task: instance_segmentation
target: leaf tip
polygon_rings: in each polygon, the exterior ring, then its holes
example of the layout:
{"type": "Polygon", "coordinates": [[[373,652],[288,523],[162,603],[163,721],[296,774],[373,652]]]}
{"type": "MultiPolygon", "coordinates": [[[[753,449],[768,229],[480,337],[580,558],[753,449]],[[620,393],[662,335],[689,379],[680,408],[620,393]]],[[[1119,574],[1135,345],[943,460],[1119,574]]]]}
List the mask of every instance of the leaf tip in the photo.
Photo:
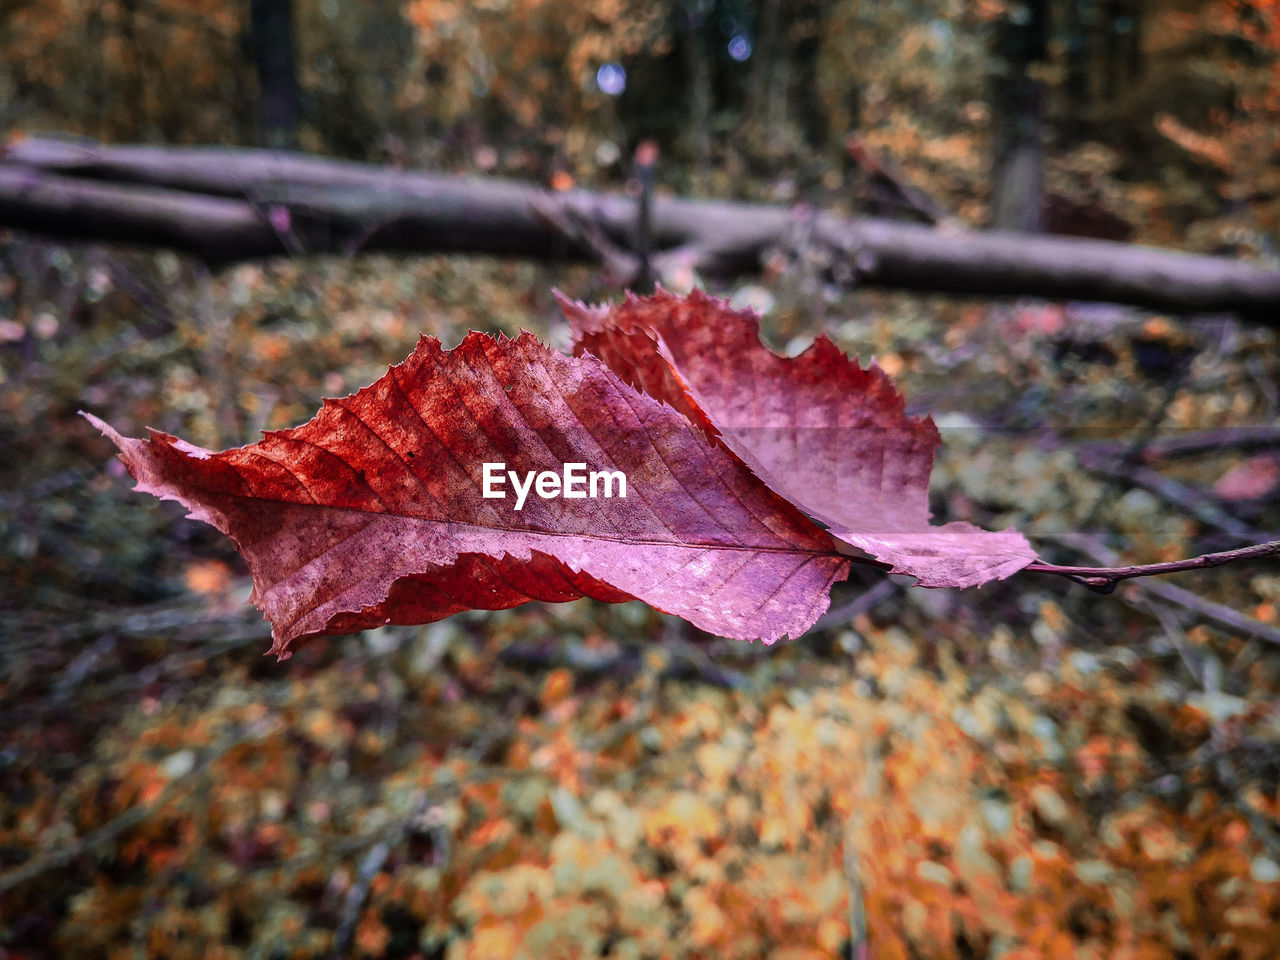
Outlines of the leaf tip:
{"type": "Polygon", "coordinates": [[[93,414],[83,410],[78,410],[77,413],[86,420],[101,433],[109,439],[118,447],[122,449],[124,445],[122,436],[112,427],[107,423],[93,414]]]}

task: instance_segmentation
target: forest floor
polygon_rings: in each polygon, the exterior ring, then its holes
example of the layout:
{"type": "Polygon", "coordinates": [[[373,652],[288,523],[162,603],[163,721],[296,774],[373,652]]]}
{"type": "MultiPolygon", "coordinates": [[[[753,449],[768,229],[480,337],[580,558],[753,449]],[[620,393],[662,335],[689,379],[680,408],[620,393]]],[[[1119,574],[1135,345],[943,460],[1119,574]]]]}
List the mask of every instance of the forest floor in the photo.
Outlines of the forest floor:
{"type": "MultiPolygon", "coordinates": [[[[208,275],[171,255],[75,251],[13,237],[0,242],[0,297],[15,307],[0,334],[0,957],[849,957],[865,940],[875,957],[1271,957],[1280,934],[1280,662],[1280,571],[1264,564],[1180,575],[1169,590],[1134,581],[1105,596],[1030,573],[974,591],[927,591],[869,573],[837,588],[829,617],[805,637],[768,648],[710,637],[639,604],[536,605],[313,642],[286,664],[264,657],[269,632],[247,600],[247,577],[230,543],[169,504],[136,494],[108,444],[76,412],[85,408],[135,437],[148,425],[215,448],[309,419],[323,397],[349,393],[406,356],[421,331],[455,344],[467,329],[533,332],[568,346],[550,289],[601,299],[591,273],[459,258],[278,261],[208,275]]],[[[1080,563],[1109,550],[1131,562],[1165,560],[1237,545],[1280,526],[1280,460],[1229,446],[1167,463],[1129,458],[1153,440],[1278,421],[1278,336],[1221,318],[1174,319],[1111,307],[965,301],[860,292],[837,296],[795,277],[718,292],[767,309],[763,326],[774,348],[795,352],[824,329],[852,354],[874,355],[945,438],[934,480],[935,518],[1019,526],[1048,560],[1080,563]]]]}

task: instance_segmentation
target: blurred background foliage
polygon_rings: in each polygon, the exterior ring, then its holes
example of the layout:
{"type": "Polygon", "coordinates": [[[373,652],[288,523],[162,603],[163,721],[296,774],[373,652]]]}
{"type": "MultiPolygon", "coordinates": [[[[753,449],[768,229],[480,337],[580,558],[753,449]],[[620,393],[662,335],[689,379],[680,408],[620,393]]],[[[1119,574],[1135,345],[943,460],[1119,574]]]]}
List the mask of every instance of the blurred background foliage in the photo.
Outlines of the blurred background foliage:
{"type": "MultiPolygon", "coordinates": [[[[10,231],[0,241],[0,957],[821,957],[1266,957],[1280,934],[1280,718],[1277,713],[1280,577],[1263,566],[1181,576],[1173,592],[1131,583],[1107,599],[1027,576],[975,592],[922,591],[873,577],[838,588],[832,615],[807,637],[769,649],[707,637],[638,604],[534,606],[314,643],[286,665],[273,663],[231,545],[175,508],[140,497],[77,410],[88,408],[134,436],[148,425],[217,447],[307,419],[325,396],[349,393],[407,354],[421,331],[455,343],[468,328],[533,332],[567,346],[550,288],[591,299],[618,295],[597,270],[466,257],[296,257],[210,270],[175,254],[51,242],[10,231]]],[[[586,0],[296,0],[0,0],[0,128],[13,138],[52,132],[113,142],[267,145],[388,164],[624,190],[639,141],[659,143],[661,191],[814,205],[854,214],[917,217],[854,159],[851,133],[963,224],[984,226],[1013,180],[992,174],[1029,108],[1010,93],[1030,76],[1043,185],[1032,193],[1040,227],[1274,261],[1280,219],[1280,10],[1272,0],[1086,0],[1021,4],[990,0],[586,0]]],[[[935,516],[1020,526],[1050,558],[1077,561],[1064,535],[1138,563],[1232,546],[1280,528],[1280,463],[1272,447],[1210,446],[1193,459],[1142,462],[1141,449],[1165,438],[1277,425],[1277,334],[1223,317],[1169,317],[1097,304],[984,301],[831,288],[801,257],[717,292],[762,311],[770,344],[793,353],[824,329],[848,352],[877,358],[947,441],[934,482],[935,516]],[[1103,440],[1132,456],[1097,459],[1103,440]]]]}
{"type": "Polygon", "coordinates": [[[552,179],[559,173],[587,185],[615,185],[626,176],[631,149],[644,137],[662,146],[668,187],[717,195],[841,198],[854,167],[843,146],[854,130],[970,222],[985,222],[993,116],[1021,67],[1030,65],[1042,88],[1050,187],[1077,203],[1103,203],[1148,241],[1181,247],[1193,222],[1235,212],[1273,238],[1277,227],[1275,154],[1280,108],[1280,28],[1270,0],[1034,0],[901,0],[883,5],[844,0],[669,0],[665,2],[529,0],[354,2],[340,0],[6,0],[0,66],[0,130],[80,134],[109,142],[241,144],[292,142],[311,152],[378,162],[552,179]],[[1039,42],[1024,44],[1017,30],[1041,19],[1039,42]],[[264,103],[295,102],[273,113],[264,103]]]}

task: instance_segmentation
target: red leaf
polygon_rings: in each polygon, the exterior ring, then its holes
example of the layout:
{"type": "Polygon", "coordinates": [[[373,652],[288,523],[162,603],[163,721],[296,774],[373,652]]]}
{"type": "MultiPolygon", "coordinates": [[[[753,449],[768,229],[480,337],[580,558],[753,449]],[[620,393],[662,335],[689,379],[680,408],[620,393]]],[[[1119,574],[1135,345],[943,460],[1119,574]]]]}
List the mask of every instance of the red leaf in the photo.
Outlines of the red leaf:
{"type": "Polygon", "coordinates": [[[789,360],[772,353],[759,340],[757,318],[697,291],[685,298],[661,291],[649,298],[628,297],[622,305],[593,307],[560,299],[575,332],[575,353],[599,356],[627,382],[674,406],[731,450],[774,490],[829,527],[830,533],[930,587],[965,587],[1007,577],[1037,559],[1024,537],[1012,528],[995,534],[961,521],[935,527],[929,524],[928,483],[940,437],[930,418],[908,418],[902,397],[877,364],[863,370],[823,335],[801,356],[789,360]]]}
{"type": "Polygon", "coordinates": [[[640,599],[726,637],[772,639],[804,632],[826,608],[829,585],[849,569],[830,537],[674,410],[630,388],[594,358],[564,358],[525,334],[514,340],[472,333],[454,351],[424,337],[411,356],[371,386],[343,399],[327,400],[314,420],[296,429],[271,432],[256,444],[215,454],[154,430],[148,440],[124,438],[103,422],[89,418],[116,443],[140,490],[180,502],[233,539],[254,576],[254,599],[273,624],[274,652],[285,658],[302,638],[393,623],[429,622],[469,608],[500,609],[535,599],[557,601],[586,596],[612,602],[640,599]],[[626,499],[541,499],[531,494],[519,512],[512,501],[482,498],[482,464],[502,461],[510,471],[561,471],[564,463],[586,463],[589,470],[622,470],[629,486],[626,499]]]}

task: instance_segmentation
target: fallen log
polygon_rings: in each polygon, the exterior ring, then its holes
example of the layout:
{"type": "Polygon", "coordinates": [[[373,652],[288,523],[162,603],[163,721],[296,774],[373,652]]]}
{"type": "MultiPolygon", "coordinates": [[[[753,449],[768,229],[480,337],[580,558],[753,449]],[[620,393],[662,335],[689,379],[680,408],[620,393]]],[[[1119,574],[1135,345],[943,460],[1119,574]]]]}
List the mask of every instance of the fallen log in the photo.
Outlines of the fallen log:
{"type": "MultiPolygon", "coordinates": [[[[293,253],[460,252],[540,259],[598,260],[600,247],[564,228],[566,222],[586,223],[623,251],[634,242],[635,204],[628,197],[580,190],[550,192],[530,183],[404,171],[288,153],[244,149],[124,146],[32,139],[13,143],[0,154],[0,225],[67,239],[164,246],[200,257],[213,265],[293,253]]],[[[929,292],[1115,302],[1182,314],[1232,312],[1269,325],[1280,325],[1280,269],[1123,243],[1013,233],[946,230],[873,218],[845,218],[810,210],[744,203],[659,198],[653,206],[651,228],[657,263],[677,259],[707,276],[755,273],[771,250],[801,242],[822,247],[846,283],[929,292]]]]}

